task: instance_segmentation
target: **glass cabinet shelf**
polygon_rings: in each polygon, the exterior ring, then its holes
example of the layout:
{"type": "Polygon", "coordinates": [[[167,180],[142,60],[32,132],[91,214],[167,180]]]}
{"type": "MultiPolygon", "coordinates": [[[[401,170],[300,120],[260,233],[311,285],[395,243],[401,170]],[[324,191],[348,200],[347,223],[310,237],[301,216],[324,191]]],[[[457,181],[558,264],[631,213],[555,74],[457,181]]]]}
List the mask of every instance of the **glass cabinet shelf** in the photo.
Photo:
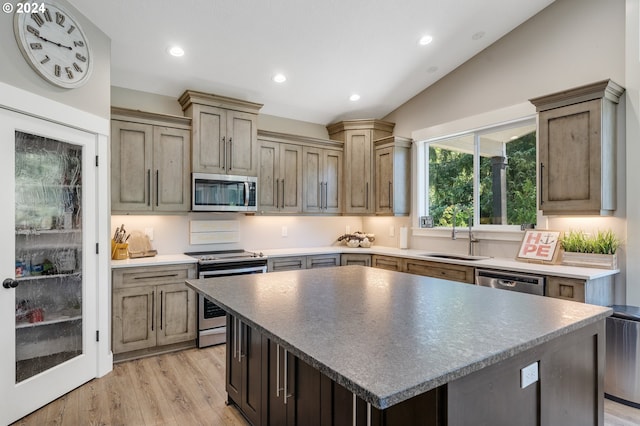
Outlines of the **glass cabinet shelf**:
{"type": "Polygon", "coordinates": [[[20,321],[16,321],[16,329],[23,329],[27,328],[44,326],[48,325],[59,324],[65,322],[77,321],[82,320],[82,316],[79,312],[79,314],[75,316],[60,315],[59,317],[54,316],[50,319],[45,320],[37,322],[20,321]]]}
{"type": "Polygon", "coordinates": [[[18,277],[17,276],[16,281],[22,283],[26,281],[38,281],[50,279],[62,278],[67,277],[71,277],[75,276],[79,278],[81,277],[81,272],[74,272],[70,273],[62,273],[47,275],[33,275],[18,277]]]}

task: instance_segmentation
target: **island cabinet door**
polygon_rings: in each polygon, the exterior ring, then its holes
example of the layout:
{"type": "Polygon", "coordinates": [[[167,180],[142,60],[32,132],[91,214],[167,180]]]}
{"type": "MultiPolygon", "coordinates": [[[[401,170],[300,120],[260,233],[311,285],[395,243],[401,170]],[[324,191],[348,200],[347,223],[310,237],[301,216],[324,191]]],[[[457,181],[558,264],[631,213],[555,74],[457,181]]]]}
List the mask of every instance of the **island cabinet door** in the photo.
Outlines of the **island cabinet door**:
{"type": "Polygon", "coordinates": [[[262,406],[262,335],[233,316],[227,315],[227,353],[226,388],[229,400],[237,405],[253,426],[259,425],[262,406]]]}
{"type": "Polygon", "coordinates": [[[269,378],[267,402],[268,406],[268,425],[275,426],[292,426],[296,425],[315,426],[321,426],[321,402],[320,398],[321,374],[318,370],[296,357],[274,342],[269,342],[269,378]]]}

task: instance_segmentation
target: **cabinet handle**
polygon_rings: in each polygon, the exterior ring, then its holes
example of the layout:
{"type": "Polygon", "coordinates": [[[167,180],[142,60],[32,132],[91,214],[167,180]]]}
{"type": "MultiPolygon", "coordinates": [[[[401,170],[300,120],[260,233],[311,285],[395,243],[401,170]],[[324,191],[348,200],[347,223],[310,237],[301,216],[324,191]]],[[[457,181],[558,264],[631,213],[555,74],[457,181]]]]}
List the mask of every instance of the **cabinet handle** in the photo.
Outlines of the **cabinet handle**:
{"type": "Polygon", "coordinates": [[[156,290],[152,291],[152,300],[151,319],[151,330],[154,331],[155,321],[155,291],[156,290]]]}
{"type": "Polygon", "coordinates": [[[285,180],[283,179],[281,180],[282,184],[282,202],[281,206],[283,210],[285,207],[285,180]]]}
{"type": "Polygon", "coordinates": [[[540,180],[539,184],[540,188],[539,192],[540,196],[540,206],[542,206],[544,202],[543,191],[543,177],[544,163],[540,162],[540,180]]]}
{"type": "Polygon", "coordinates": [[[279,179],[276,179],[275,182],[275,205],[276,209],[278,209],[280,204],[279,197],[279,179]]]}
{"type": "Polygon", "coordinates": [[[161,291],[160,294],[160,322],[159,326],[161,331],[163,328],[163,291],[161,291]]]}
{"type": "Polygon", "coordinates": [[[293,395],[289,394],[288,393],[288,352],[285,348],[283,351],[284,359],[284,386],[283,395],[284,403],[286,406],[287,402],[287,399],[293,395]]]}
{"type": "Polygon", "coordinates": [[[147,171],[147,206],[151,206],[151,171],[149,168],[147,171]]]}
{"type": "Polygon", "coordinates": [[[222,158],[222,169],[225,170],[226,170],[227,149],[226,142],[226,137],[224,136],[223,135],[222,140],[223,155],[222,158]]]}
{"type": "Polygon", "coordinates": [[[393,209],[393,186],[392,181],[389,181],[389,203],[390,209],[393,209]]]}
{"type": "Polygon", "coordinates": [[[230,136],[229,141],[229,163],[228,170],[230,171],[232,168],[232,157],[233,153],[232,146],[232,139],[230,136]]]}
{"type": "Polygon", "coordinates": [[[231,327],[232,332],[232,336],[231,336],[233,343],[233,347],[232,358],[236,360],[237,346],[237,341],[236,337],[237,333],[236,325],[237,321],[236,317],[231,317],[233,320],[232,329],[231,327]]]}
{"type": "Polygon", "coordinates": [[[276,343],[276,397],[279,398],[280,390],[280,345],[276,343]]]}
{"type": "MultiPolygon", "coordinates": [[[[355,426],[357,425],[357,398],[355,394],[356,393],[352,393],[353,396],[352,401],[352,425],[355,426]]],[[[371,404],[367,402],[367,415],[366,424],[367,426],[371,426],[371,404]]]]}
{"type": "Polygon", "coordinates": [[[156,179],[155,190],[155,194],[156,206],[159,206],[159,170],[156,170],[156,179]]]}
{"type": "Polygon", "coordinates": [[[321,182],[319,182],[319,185],[318,202],[319,207],[322,211],[323,207],[323,183],[321,182]]]}
{"type": "Polygon", "coordinates": [[[368,181],[365,185],[365,209],[369,210],[369,183],[368,181]]]}
{"type": "Polygon", "coordinates": [[[242,330],[243,326],[241,320],[238,319],[238,362],[241,362],[242,354],[242,346],[243,342],[242,335],[242,330]]]}
{"type": "Polygon", "coordinates": [[[328,207],[328,201],[327,203],[328,197],[328,184],[326,181],[324,184],[324,209],[327,209],[328,207]]]}
{"type": "Polygon", "coordinates": [[[136,280],[145,279],[143,280],[150,279],[154,279],[165,278],[176,277],[179,275],[176,273],[172,274],[161,275],[149,276],[135,277],[132,279],[136,280]]]}

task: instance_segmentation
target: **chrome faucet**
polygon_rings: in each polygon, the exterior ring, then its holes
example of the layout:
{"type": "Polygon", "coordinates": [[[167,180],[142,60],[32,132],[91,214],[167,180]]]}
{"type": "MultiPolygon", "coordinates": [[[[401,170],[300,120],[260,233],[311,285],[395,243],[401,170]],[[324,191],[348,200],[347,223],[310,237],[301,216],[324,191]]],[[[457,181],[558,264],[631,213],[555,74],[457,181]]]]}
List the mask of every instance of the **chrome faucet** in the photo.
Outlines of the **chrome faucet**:
{"type": "Polygon", "coordinates": [[[468,234],[469,242],[468,253],[469,257],[474,255],[474,244],[480,241],[473,235],[472,225],[473,223],[473,216],[470,216],[468,222],[469,229],[468,234]]]}

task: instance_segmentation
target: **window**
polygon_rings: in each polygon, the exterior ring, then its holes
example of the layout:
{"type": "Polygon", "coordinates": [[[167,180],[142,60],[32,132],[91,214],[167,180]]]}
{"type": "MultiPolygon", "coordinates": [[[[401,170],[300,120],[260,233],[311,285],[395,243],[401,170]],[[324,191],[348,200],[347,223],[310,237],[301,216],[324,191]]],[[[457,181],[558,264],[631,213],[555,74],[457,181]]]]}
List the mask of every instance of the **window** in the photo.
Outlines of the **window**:
{"type": "Polygon", "coordinates": [[[432,216],[434,227],[451,227],[455,221],[456,226],[465,226],[472,220],[473,225],[518,225],[536,223],[536,128],[534,118],[522,121],[425,141],[424,158],[425,172],[426,214],[432,216]]]}

